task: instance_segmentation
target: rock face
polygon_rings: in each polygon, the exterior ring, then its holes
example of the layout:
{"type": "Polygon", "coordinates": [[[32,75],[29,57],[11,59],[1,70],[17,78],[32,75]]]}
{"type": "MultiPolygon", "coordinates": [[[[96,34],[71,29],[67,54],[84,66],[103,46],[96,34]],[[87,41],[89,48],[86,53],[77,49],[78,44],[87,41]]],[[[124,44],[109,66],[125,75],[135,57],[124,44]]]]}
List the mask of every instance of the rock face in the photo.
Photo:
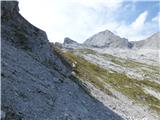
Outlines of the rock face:
{"type": "Polygon", "coordinates": [[[83,48],[83,45],[79,43],[78,43],[75,41],[67,37],[65,38],[64,39],[63,45],[62,43],[63,48],[72,49],[79,48],[83,48]]]}
{"type": "Polygon", "coordinates": [[[158,33],[156,33],[144,40],[132,42],[134,44],[134,48],[141,49],[160,49],[160,32],[158,33]]]}
{"type": "MultiPolygon", "coordinates": [[[[57,42],[56,41],[54,45],[58,47],[58,48],[62,48],[63,47],[61,43],[57,42]]],[[[51,44],[53,44],[52,42],[51,44]]]]}
{"type": "Polygon", "coordinates": [[[74,82],[77,79],[70,76],[71,69],[63,63],[61,59],[56,54],[49,43],[45,32],[37,28],[24,19],[19,13],[18,2],[14,1],[1,1],[2,12],[1,17],[2,23],[1,27],[2,35],[1,41],[2,47],[2,62],[1,83],[2,107],[3,119],[8,120],[61,120],[107,120],[105,119],[114,120],[121,120],[123,119],[102,104],[96,100],[85,92],[81,87],[74,82]]]}
{"type": "Polygon", "coordinates": [[[69,44],[79,44],[77,42],[67,37],[65,38],[64,39],[64,44],[63,42],[64,45],[69,44]]]}
{"type": "Polygon", "coordinates": [[[128,40],[124,38],[120,38],[120,37],[114,34],[108,30],[104,31],[103,31],[96,34],[91,37],[84,42],[84,45],[89,46],[101,48],[131,48],[132,46],[132,44],[128,42],[128,40]]]}
{"type": "Polygon", "coordinates": [[[37,28],[24,19],[18,12],[19,12],[18,3],[16,2],[2,2],[2,16],[1,14],[2,22],[2,40],[5,39],[5,42],[9,42],[10,43],[14,46],[21,49],[26,51],[33,57],[38,60],[42,63],[47,65],[47,63],[50,63],[49,67],[55,67],[61,71],[62,73],[66,74],[67,70],[68,71],[58,58],[53,53],[52,55],[53,50],[50,46],[50,43],[49,43],[45,32],[37,28]]]}

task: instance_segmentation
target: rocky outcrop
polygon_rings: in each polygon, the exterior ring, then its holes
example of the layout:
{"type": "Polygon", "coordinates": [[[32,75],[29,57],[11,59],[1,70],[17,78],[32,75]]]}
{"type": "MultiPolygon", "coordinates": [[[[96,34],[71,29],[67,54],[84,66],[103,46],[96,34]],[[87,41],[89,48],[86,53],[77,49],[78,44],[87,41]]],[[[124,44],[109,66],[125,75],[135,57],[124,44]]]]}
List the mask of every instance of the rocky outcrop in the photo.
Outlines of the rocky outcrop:
{"type": "Polygon", "coordinates": [[[58,42],[55,42],[55,44],[53,43],[50,44],[54,45],[59,48],[62,48],[62,44],[58,42]]]}
{"type": "Polygon", "coordinates": [[[1,18],[2,22],[1,27],[2,36],[1,40],[2,48],[2,58],[1,87],[2,85],[1,91],[2,119],[9,120],[13,119],[16,120],[81,120],[104,120],[108,119],[113,120],[120,120],[123,119],[102,104],[96,100],[85,92],[81,87],[74,82],[76,78],[70,76],[71,70],[63,62],[55,52],[52,48],[48,40],[45,32],[34,26],[24,19],[19,13],[18,2],[14,1],[1,1],[1,7],[2,11],[1,18]]]}
{"type": "Polygon", "coordinates": [[[67,37],[65,38],[64,39],[64,44],[63,42],[64,46],[66,44],[79,44],[77,42],[67,37]]]}
{"type": "Polygon", "coordinates": [[[132,44],[128,42],[128,40],[124,38],[120,38],[120,37],[114,34],[108,30],[104,31],[103,31],[96,34],[91,37],[84,42],[84,45],[91,47],[104,48],[131,48],[132,46],[132,44]]]}
{"type": "Polygon", "coordinates": [[[69,71],[68,70],[61,62],[58,57],[53,54],[52,55],[53,50],[49,43],[45,32],[37,28],[31,24],[26,20],[19,14],[18,2],[7,2],[3,1],[2,4],[2,16],[1,14],[2,22],[2,27],[1,25],[2,31],[2,40],[5,39],[5,42],[8,42],[14,46],[21,49],[26,51],[28,53],[33,57],[38,60],[42,63],[47,65],[49,67],[56,67],[60,71],[65,74],[69,71]]]}
{"type": "Polygon", "coordinates": [[[63,39],[65,40],[64,41],[62,45],[63,48],[70,49],[70,50],[73,49],[79,48],[83,48],[83,45],[67,37],[63,39]]]}

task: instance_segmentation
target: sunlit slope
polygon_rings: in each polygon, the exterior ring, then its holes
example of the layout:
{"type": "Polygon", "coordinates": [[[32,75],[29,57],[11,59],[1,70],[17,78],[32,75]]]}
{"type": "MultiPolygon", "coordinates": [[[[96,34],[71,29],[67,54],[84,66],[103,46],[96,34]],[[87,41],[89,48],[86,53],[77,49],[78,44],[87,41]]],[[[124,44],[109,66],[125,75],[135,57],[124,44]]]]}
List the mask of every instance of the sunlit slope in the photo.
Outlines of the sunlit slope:
{"type": "MultiPolygon", "coordinates": [[[[120,92],[125,95],[129,98],[134,101],[138,104],[146,105],[153,109],[153,110],[160,111],[160,99],[155,95],[154,95],[146,90],[147,89],[152,89],[152,90],[157,92],[158,94],[160,91],[160,84],[159,84],[153,80],[147,79],[139,80],[129,76],[124,73],[110,69],[106,69],[99,64],[98,64],[98,60],[97,63],[86,60],[84,55],[85,54],[87,54],[96,55],[97,53],[91,50],[87,49],[85,50],[78,50],[73,53],[69,52],[65,52],[64,54],[70,62],[71,64],[75,64],[74,71],[76,76],[77,76],[84,82],[86,81],[91,83],[96,87],[103,91],[109,95],[113,96],[112,89],[110,89],[107,85],[111,86],[114,89],[120,92]],[[80,51],[80,55],[78,51],[80,51]]],[[[103,54],[103,56],[110,60],[113,64],[119,65],[123,67],[129,67],[133,68],[135,67],[136,69],[142,67],[147,66],[147,68],[151,70],[152,68],[152,67],[145,64],[138,63],[138,62],[129,61],[124,61],[120,58],[117,58],[113,56],[107,54],[103,54]]],[[[157,68],[153,68],[156,70],[152,70],[155,72],[158,72],[157,68]]],[[[148,77],[151,78],[152,76],[148,77]]],[[[147,71],[146,74],[147,76],[147,71]]]]}

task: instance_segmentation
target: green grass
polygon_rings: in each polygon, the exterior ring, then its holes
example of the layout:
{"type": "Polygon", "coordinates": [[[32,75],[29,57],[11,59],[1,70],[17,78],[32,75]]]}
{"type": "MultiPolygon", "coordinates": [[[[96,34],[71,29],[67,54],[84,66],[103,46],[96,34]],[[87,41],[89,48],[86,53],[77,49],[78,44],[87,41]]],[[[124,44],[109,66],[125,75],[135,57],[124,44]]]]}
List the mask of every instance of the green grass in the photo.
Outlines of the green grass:
{"type": "Polygon", "coordinates": [[[112,75],[112,73],[108,75],[108,79],[106,79],[106,81],[107,83],[112,85],[114,88],[127,96],[131,99],[134,100],[139,103],[147,105],[154,109],[153,105],[154,106],[158,106],[156,110],[158,110],[160,107],[160,100],[159,100],[153,96],[150,95],[145,93],[143,89],[144,86],[149,86],[156,89],[160,91],[160,85],[157,84],[153,82],[148,81],[148,80],[139,81],[135,79],[128,78],[126,75],[117,73],[113,73],[112,75]]]}
{"type": "Polygon", "coordinates": [[[144,81],[140,81],[141,84],[151,87],[157,90],[158,91],[160,91],[160,85],[159,84],[152,81],[146,80],[142,80],[144,81]]]}
{"type": "MultiPolygon", "coordinates": [[[[154,71],[159,71],[160,67],[160,66],[156,66],[148,65],[148,64],[135,61],[127,59],[121,58],[110,54],[104,53],[106,54],[102,54],[98,53],[98,54],[99,54],[106,58],[106,59],[110,60],[114,63],[122,66],[125,67],[137,68],[138,67],[145,67],[149,69],[156,70],[154,71]]],[[[96,51],[89,49],[78,49],[76,50],[85,54],[91,54],[96,55],[97,53],[96,51]]]]}
{"type": "MultiPolygon", "coordinates": [[[[159,70],[160,68],[157,64],[157,66],[151,65],[144,63],[139,62],[127,59],[122,58],[108,54],[103,54],[98,53],[100,56],[104,57],[105,60],[110,61],[115,64],[118,65],[122,66],[123,67],[133,69],[137,71],[138,72],[140,73],[138,74],[143,74],[144,78],[150,80],[148,79],[153,79],[155,80],[159,78],[160,77],[159,73],[160,74],[159,70]]],[[[97,52],[93,50],[89,49],[77,49],[77,51],[81,52],[83,54],[90,54],[97,55],[97,52]]]]}
{"type": "Polygon", "coordinates": [[[98,75],[102,73],[100,72],[102,72],[100,67],[89,62],[85,60],[81,57],[78,57],[73,54],[69,52],[67,52],[64,54],[68,59],[70,63],[72,63],[76,61],[77,63],[76,68],[74,68],[75,73],[79,76],[78,77],[84,80],[86,80],[90,82],[98,88],[110,95],[112,95],[111,91],[106,88],[105,89],[104,82],[100,80],[99,80],[98,76],[100,76],[98,75]]]}
{"type": "Polygon", "coordinates": [[[112,73],[105,69],[99,67],[98,65],[94,64],[91,63],[84,59],[84,58],[77,56],[70,52],[65,52],[64,55],[66,56],[70,63],[72,63],[76,61],[77,63],[76,67],[74,69],[75,72],[78,77],[85,81],[86,80],[90,82],[98,88],[104,91],[106,91],[107,94],[111,94],[112,96],[112,92],[108,89],[106,87],[104,83],[108,84],[114,88],[115,89],[127,96],[131,99],[138,103],[142,104],[147,105],[151,108],[157,111],[160,111],[160,100],[159,100],[153,96],[149,95],[151,94],[146,94],[143,89],[143,87],[148,86],[146,87],[151,87],[159,91],[160,93],[160,85],[154,82],[152,82],[148,80],[138,80],[130,78],[124,74],[113,71],[112,73]]]}
{"type": "Polygon", "coordinates": [[[78,51],[85,54],[91,54],[96,55],[96,51],[89,49],[85,48],[83,49],[77,49],[77,51],[78,51]]]}

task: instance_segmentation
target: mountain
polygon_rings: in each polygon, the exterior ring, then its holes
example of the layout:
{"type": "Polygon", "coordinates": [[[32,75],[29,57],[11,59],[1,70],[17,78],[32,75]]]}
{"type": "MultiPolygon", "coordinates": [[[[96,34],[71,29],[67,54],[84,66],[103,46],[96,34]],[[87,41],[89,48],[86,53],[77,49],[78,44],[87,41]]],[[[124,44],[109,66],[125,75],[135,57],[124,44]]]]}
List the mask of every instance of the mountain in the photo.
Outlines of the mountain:
{"type": "Polygon", "coordinates": [[[113,120],[122,120],[122,118],[103,104],[97,100],[93,97],[85,86],[80,81],[77,77],[72,75],[73,67],[72,69],[72,64],[69,63],[68,60],[61,56],[55,47],[50,44],[48,40],[45,32],[34,26],[28,22],[25,18],[20,15],[17,1],[1,1],[1,112],[2,120],[68,120],[104,120],[108,119],[113,120]]]}
{"type": "Polygon", "coordinates": [[[82,48],[83,46],[83,45],[73,40],[68,37],[64,38],[64,40],[63,45],[62,43],[63,48],[66,48],[69,49],[67,48],[71,49],[78,48],[82,48]]]}
{"type": "Polygon", "coordinates": [[[111,31],[107,30],[105,31],[103,31],[98,33],[87,39],[84,43],[84,45],[89,46],[100,48],[131,48],[132,46],[133,45],[129,42],[128,41],[127,39],[123,38],[120,37],[112,33],[111,31]]]}
{"type": "Polygon", "coordinates": [[[132,42],[134,46],[134,48],[141,49],[160,49],[160,32],[158,33],[156,33],[149,37],[143,40],[137,41],[132,42]]]}
{"type": "Polygon", "coordinates": [[[127,40],[119,37],[115,35],[110,31],[106,30],[95,35],[88,39],[82,44],[78,46],[77,42],[72,40],[68,40],[67,45],[60,48],[63,53],[60,54],[67,59],[73,67],[72,73],[79,78],[80,82],[84,84],[89,90],[92,95],[100,101],[106,106],[126,120],[138,120],[147,119],[160,120],[159,112],[160,114],[160,84],[159,80],[160,76],[159,72],[160,68],[159,59],[159,55],[158,50],[153,49],[156,44],[158,40],[157,34],[148,38],[139,45],[135,42],[130,42],[127,40]],[[146,46],[150,47],[147,51],[146,46]]]}
{"type": "Polygon", "coordinates": [[[160,76],[159,72],[160,66],[159,62],[153,61],[160,58],[154,59],[153,55],[152,58],[153,58],[151,65],[148,59],[151,57],[142,56],[146,57],[143,61],[139,61],[140,57],[134,50],[126,52],[127,51],[113,51],[117,54],[112,54],[108,49],[105,53],[103,49],[100,51],[92,47],[90,48],[75,49],[69,50],[71,49],[62,48],[63,54],[73,66],[73,71],[74,75],[78,77],[81,82],[88,88],[91,94],[105,105],[118,114],[125,120],[135,120],[148,119],[159,120],[160,118],[159,114],[160,96],[159,98],[160,92],[160,84],[159,80],[160,76]],[[128,57],[122,57],[123,54],[128,57]],[[133,54],[135,57],[131,57],[133,54]],[[137,57],[135,60],[136,55],[137,57]]]}
{"type": "MultiPolygon", "coordinates": [[[[49,43],[46,33],[42,30],[36,27],[30,23],[19,13],[18,2],[14,1],[1,1],[1,112],[2,120],[81,120],[140,120],[144,119],[153,120],[160,120],[160,87],[159,62],[156,62],[157,58],[152,56],[149,57],[139,51],[141,50],[131,49],[118,49],[121,48],[130,48],[127,41],[117,36],[115,42],[105,45],[109,42],[104,42],[105,46],[98,42],[99,48],[88,45],[80,44],[69,38],[65,39],[63,44],[57,43],[49,43]],[[137,61],[142,58],[143,61],[137,61]],[[127,57],[122,57],[124,55],[127,57]]],[[[116,36],[112,33],[106,30],[106,34],[113,34],[109,36],[116,36]]]]}
{"type": "Polygon", "coordinates": [[[100,32],[94,35],[89,38],[82,44],[79,43],[69,38],[68,37],[64,39],[63,47],[68,48],[76,49],[77,48],[85,48],[90,47],[94,48],[107,49],[126,49],[126,48],[131,50],[134,49],[150,49],[154,50],[156,49],[160,49],[159,45],[160,41],[160,33],[156,33],[149,37],[143,40],[137,41],[131,41],[131,42],[124,38],[122,38],[116,35],[110,31],[109,30],[105,30],[105,31],[100,32]]]}
{"type": "Polygon", "coordinates": [[[159,45],[160,41],[160,33],[156,33],[149,37],[144,40],[136,41],[128,41],[127,39],[119,37],[108,30],[106,30],[98,33],[89,38],[82,44],[80,44],[75,41],[63,46],[62,48],[69,49],[86,49],[84,48],[95,50],[100,53],[106,53],[111,54],[118,57],[130,59],[145,63],[149,64],[153,64],[159,62],[159,54],[158,50],[160,49],[159,45]]]}
{"type": "Polygon", "coordinates": [[[64,44],[63,42],[64,45],[69,44],[79,44],[77,42],[67,37],[65,38],[64,39],[64,44]]]}

